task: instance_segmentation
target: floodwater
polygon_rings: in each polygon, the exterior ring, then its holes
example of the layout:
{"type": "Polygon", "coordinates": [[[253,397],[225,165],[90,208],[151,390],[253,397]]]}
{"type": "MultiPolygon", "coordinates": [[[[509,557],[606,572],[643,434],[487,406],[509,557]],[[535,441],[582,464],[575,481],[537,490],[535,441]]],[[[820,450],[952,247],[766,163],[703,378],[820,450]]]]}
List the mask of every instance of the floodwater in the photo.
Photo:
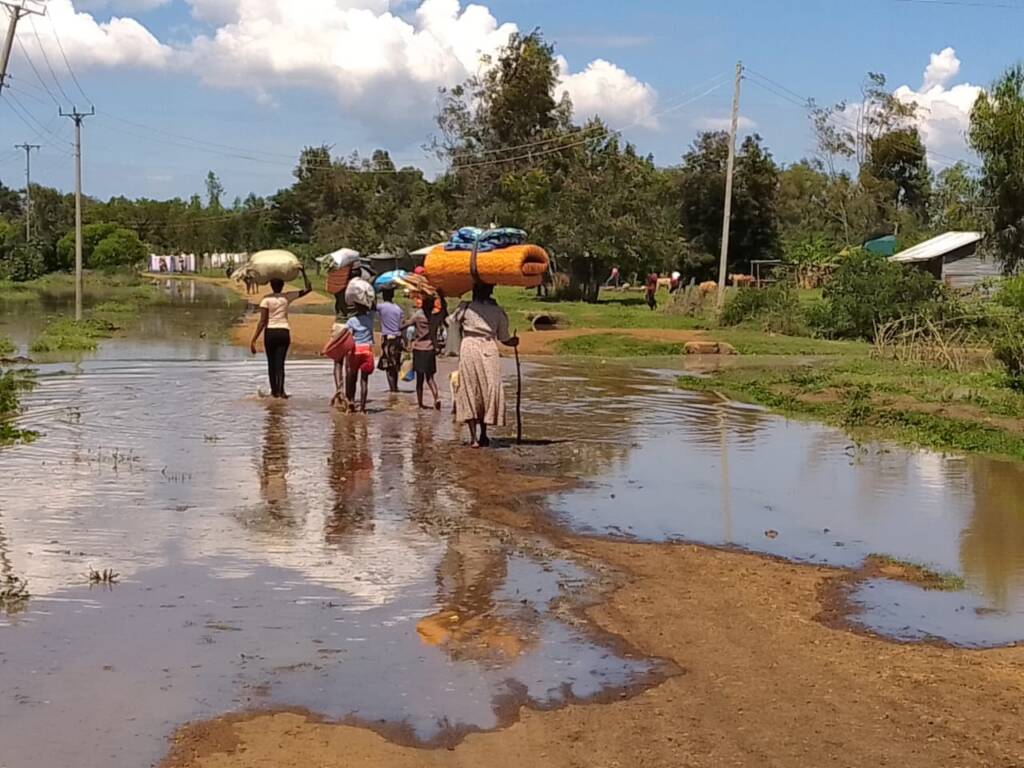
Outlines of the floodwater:
{"type": "MultiPolygon", "coordinates": [[[[217,342],[215,329],[239,309],[219,294],[186,285],[146,323],[145,340],[111,340],[84,361],[40,365],[40,387],[26,399],[24,425],[41,431],[39,442],[0,452],[0,525],[0,573],[27,579],[33,597],[23,613],[0,617],[0,765],[140,766],[159,760],[168,734],[184,721],[246,708],[295,707],[373,727],[395,739],[425,744],[450,743],[469,730],[500,727],[521,703],[547,708],[573,700],[627,695],[673,671],[600,634],[580,618],[579,608],[607,590],[612,576],[543,540],[485,523],[478,513],[491,502],[464,473],[477,454],[461,447],[448,415],[417,411],[409,394],[394,400],[375,390],[368,418],[330,412],[331,370],[322,361],[292,361],[287,372],[293,399],[283,404],[255,396],[265,384],[263,360],[217,342]],[[87,573],[110,568],[121,575],[113,587],[89,587],[87,573]]],[[[580,532],[649,541],[687,540],[842,566],[857,566],[869,553],[884,553],[964,575],[967,591],[943,594],[883,580],[865,582],[853,596],[863,625],[905,641],[937,638],[972,647],[1024,640],[1024,468],[1014,463],[853,444],[842,433],[675,388],[676,372],[596,364],[550,363],[527,366],[524,406],[530,448],[508,449],[546,475],[576,480],[570,491],[506,499],[580,532]]],[[[5,313],[6,333],[31,325],[31,315],[5,313]]]]}
{"type": "Polygon", "coordinates": [[[547,709],[570,701],[630,694],[672,671],[658,661],[633,657],[623,642],[600,636],[579,617],[579,608],[600,597],[608,576],[531,536],[516,538],[471,517],[479,502],[474,491],[460,486],[450,452],[457,449],[449,417],[417,411],[407,394],[386,411],[387,396],[376,395],[372,417],[348,417],[330,411],[331,369],[322,361],[294,361],[289,367],[290,402],[271,402],[255,396],[265,377],[264,362],[225,348],[196,361],[196,339],[180,338],[175,326],[152,344],[112,339],[95,359],[41,366],[38,390],[26,398],[24,424],[43,433],[39,441],[0,454],[3,476],[15,480],[0,489],[0,571],[26,579],[33,597],[24,612],[0,618],[0,764],[7,768],[38,765],[139,766],[157,762],[173,729],[188,720],[246,708],[300,707],[330,718],[363,723],[403,742],[449,744],[468,732],[506,724],[521,704],[547,709]],[[113,587],[88,586],[91,569],[121,574],[113,587]]]}

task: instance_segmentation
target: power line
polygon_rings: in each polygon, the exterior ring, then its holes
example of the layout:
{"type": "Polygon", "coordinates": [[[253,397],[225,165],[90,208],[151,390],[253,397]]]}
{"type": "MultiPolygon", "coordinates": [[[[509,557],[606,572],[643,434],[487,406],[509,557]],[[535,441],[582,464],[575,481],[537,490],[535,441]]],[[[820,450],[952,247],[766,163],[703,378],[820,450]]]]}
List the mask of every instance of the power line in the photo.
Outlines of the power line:
{"type": "MultiPolygon", "coordinates": [[[[523,144],[456,154],[454,158],[464,155],[475,156],[500,153],[510,151],[514,151],[563,141],[568,137],[564,135],[523,144]]],[[[655,113],[646,115],[635,122],[615,130],[614,133],[620,133],[643,124],[655,118],[663,116],[676,109],[691,103],[691,99],[678,104],[665,108],[655,113]]],[[[688,94],[701,88],[718,82],[720,87],[728,82],[732,76],[730,72],[722,72],[683,91],[678,95],[688,94]]]]}
{"type": "Polygon", "coordinates": [[[76,87],[86,101],[91,105],[92,101],[85,92],[73,70],[59,35],[55,22],[50,14],[45,14],[49,20],[52,30],[59,49],[67,69],[76,87]]]}
{"type": "Polygon", "coordinates": [[[25,58],[40,84],[56,106],[60,107],[60,103],[46,84],[39,72],[28,52],[21,39],[17,38],[19,46],[25,58]]]}
{"type": "Polygon", "coordinates": [[[63,88],[56,74],[48,56],[41,37],[39,34],[33,19],[29,18],[30,23],[44,60],[54,81],[67,103],[72,101],[63,88]]]}
{"type": "MultiPolygon", "coordinates": [[[[813,98],[806,97],[767,76],[748,68],[747,72],[763,82],[759,82],[757,79],[750,81],[765,90],[808,111],[812,110],[815,103],[813,98]]],[[[826,118],[838,127],[855,132],[860,132],[860,127],[850,120],[834,112],[829,112],[826,118]]],[[[973,161],[945,154],[925,148],[926,153],[934,157],[943,158],[954,163],[962,163],[977,168],[982,167],[973,161]]],[[[903,146],[914,148],[909,142],[903,146]]]]}

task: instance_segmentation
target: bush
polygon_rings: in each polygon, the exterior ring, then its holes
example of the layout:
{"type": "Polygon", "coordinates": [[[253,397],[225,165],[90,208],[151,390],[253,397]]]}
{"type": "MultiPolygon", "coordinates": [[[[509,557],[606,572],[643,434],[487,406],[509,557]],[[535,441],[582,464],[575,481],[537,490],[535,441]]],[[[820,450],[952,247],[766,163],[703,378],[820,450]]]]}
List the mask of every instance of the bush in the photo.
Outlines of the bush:
{"type": "Polygon", "coordinates": [[[90,266],[96,269],[105,270],[113,270],[126,267],[133,267],[145,260],[147,253],[146,247],[140,240],[135,232],[127,229],[117,229],[100,241],[91,254],[90,266]]]}
{"type": "Polygon", "coordinates": [[[9,253],[0,261],[0,279],[16,282],[26,282],[37,278],[45,274],[46,269],[43,257],[39,249],[33,245],[20,245],[11,249],[9,253]]]}
{"type": "Polygon", "coordinates": [[[735,291],[724,307],[721,318],[721,324],[725,326],[735,326],[750,321],[757,321],[766,332],[788,335],[800,335],[807,331],[797,293],[794,287],[788,283],[780,283],[763,289],[745,288],[735,291]]]}
{"type": "Polygon", "coordinates": [[[1000,283],[995,298],[996,302],[1021,314],[1024,314],[1024,275],[1018,275],[1018,276],[1007,278],[1000,283]]]}
{"type": "Polygon", "coordinates": [[[840,263],[825,286],[823,293],[825,307],[814,314],[819,330],[832,337],[873,340],[877,327],[901,317],[917,314],[923,316],[939,316],[949,309],[947,292],[942,284],[923,271],[892,262],[869,253],[861,251],[850,255],[840,263]]]}
{"type": "Polygon", "coordinates": [[[1024,323],[1018,322],[1007,325],[1005,329],[995,340],[993,344],[993,351],[996,358],[1003,366],[1007,374],[1010,387],[1019,392],[1024,392],[1024,323]]]}

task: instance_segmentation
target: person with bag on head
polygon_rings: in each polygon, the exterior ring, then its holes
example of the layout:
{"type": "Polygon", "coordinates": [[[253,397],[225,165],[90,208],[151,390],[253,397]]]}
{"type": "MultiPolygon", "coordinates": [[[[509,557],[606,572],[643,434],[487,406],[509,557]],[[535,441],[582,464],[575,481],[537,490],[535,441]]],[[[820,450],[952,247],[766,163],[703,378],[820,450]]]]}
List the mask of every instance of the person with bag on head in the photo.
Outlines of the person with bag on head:
{"type": "Polygon", "coordinates": [[[504,426],[506,422],[506,403],[498,342],[510,347],[518,347],[519,338],[510,334],[507,315],[493,298],[493,286],[479,283],[474,286],[471,301],[460,304],[453,316],[453,324],[459,328],[461,339],[458,378],[459,384],[455,395],[456,421],[469,425],[472,448],[489,447],[488,426],[504,426]]]}
{"type": "Polygon", "coordinates": [[[260,318],[250,344],[250,351],[254,356],[257,352],[257,343],[262,334],[267,358],[271,397],[279,399],[286,399],[290,396],[285,392],[285,364],[291,340],[288,312],[290,304],[296,300],[312,292],[312,286],[304,268],[300,270],[304,281],[303,290],[284,292],[284,280],[274,279],[270,281],[271,293],[260,301],[260,318]]]}

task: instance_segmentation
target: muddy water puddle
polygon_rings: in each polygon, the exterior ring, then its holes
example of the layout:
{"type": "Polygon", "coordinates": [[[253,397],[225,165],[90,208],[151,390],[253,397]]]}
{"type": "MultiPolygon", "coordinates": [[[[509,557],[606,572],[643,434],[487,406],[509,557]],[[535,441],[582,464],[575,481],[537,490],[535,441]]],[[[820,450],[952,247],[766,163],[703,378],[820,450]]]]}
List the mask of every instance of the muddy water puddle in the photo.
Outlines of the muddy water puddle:
{"type": "Polygon", "coordinates": [[[1024,639],[1024,465],[985,457],[946,456],[880,444],[856,445],[842,432],[817,425],[788,421],[756,408],[671,388],[672,373],[623,373],[611,367],[572,380],[572,386],[547,390],[548,425],[574,424],[576,438],[602,441],[581,450],[595,455],[582,487],[555,495],[548,502],[552,516],[580,532],[648,541],[688,541],[739,548],[800,561],[855,568],[870,554],[881,554],[964,578],[966,592],[928,592],[907,584],[873,580],[853,592],[854,619],[873,631],[902,639],[938,639],[965,646],[991,646],[1024,639]]]}
{"type": "Polygon", "coordinates": [[[3,474],[17,480],[0,491],[0,570],[27,580],[33,596],[24,612],[0,618],[0,740],[5,768],[35,765],[140,766],[159,760],[170,731],[187,720],[248,708],[302,707],[325,717],[365,724],[397,740],[425,745],[454,743],[467,732],[506,725],[522,704],[542,708],[638,690],[670,671],[657,661],[633,657],[619,641],[600,636],[579,617],[579,609],[602,591],[605,575],[526,535],[515,540],[474,518],[476,494],[456,481],[457,443],[447,416],[415,410],[408,394],[396,400],[375,392],[371,417],[346,417],[329,411],[330,369],[319,361],[293,361],[288,370],[292,401],[277,404],[254,396],[265,374],[262,362],[118,360],[114,343],[102,360],[43,370],[38,390],[27,399],[25,424],[43,433],[38,442],[2,453],[3,474]],[[119,573],[116,585],[90,587],[86,576],[92,569],[119,573]]]}

